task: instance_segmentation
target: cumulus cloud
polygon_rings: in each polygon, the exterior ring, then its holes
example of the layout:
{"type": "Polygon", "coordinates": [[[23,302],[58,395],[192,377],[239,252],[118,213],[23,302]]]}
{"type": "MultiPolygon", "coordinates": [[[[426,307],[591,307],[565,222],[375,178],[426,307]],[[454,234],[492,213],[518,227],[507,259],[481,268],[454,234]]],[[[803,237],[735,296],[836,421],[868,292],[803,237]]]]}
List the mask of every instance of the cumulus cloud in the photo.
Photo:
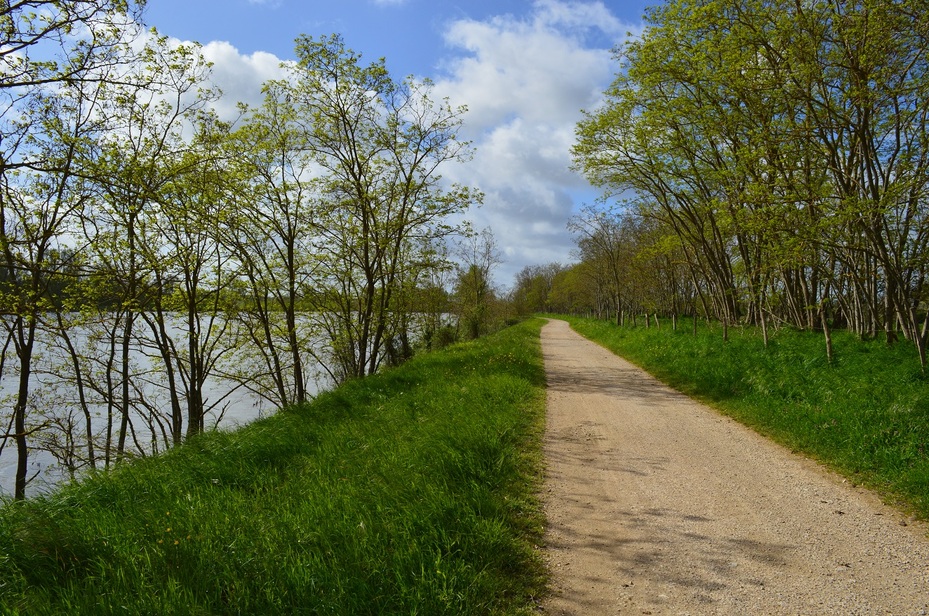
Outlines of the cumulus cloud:
{"type": "Polygon", "coordinates": [[[565,227],[579,201],[592,194],[584,179],[570,170],[575,125],[581,118],[581,109],[593,109],[614,72],[610,48],[635,28],[618,20],[602,2],[572,2],[556,0],[536,0],[528,17],[498,16],[486,21],[462,20],[450,23],[445,33],[446,44],[458,55],[444,62],[445,77],[436,80],[437,93],[467,107],[465,136],[473,141],[477,150],[474,161],[453,171],[454,180],[476,186],[485,192],[484,207],[471,214],[476,228],[491,227],[508,260],[500,270],[497,280],[507,286],[522,266],[553,261],[568,262],[573,243],[565,227]]]}
{"type": "MultiPolygon", "coordinates": [[[[601,1],[559,0],[536,0],[526,16],[498,16],[483,20],[461,19],[445,24],[444,39],[448,52],[434,81],[436,97],[448,97],[453,105],[465,104],[469,108],[462,137],[473,142],[477,151],[472,162],[442,170],[447,179],[479,188],[485,193],[484,205],[468,214],[476,230],[490,226],[507,260],[495,275],[499,285],[510,286],[517,271],[527,265],[569,261],[573,243],[565,225],[580,205],[593,199],[595,194],[583,178],[570,170],[570,151],[582,109],[595,108],[615,69],[610,48],[622,41],[628,31],[636,32],[641,27],[620,22],[601,1]]],[[[213,41],[203,47],[204,56],[214,64],[213,80],[225,93],[216,110],[227,120],[236,116],[236,101],[256,105],[262,102],[261,86],[266,80],[284,77],[279,58],[269,53],[243,54],[229,43],[213,41]]],[[[371,0],[382,4],[403,0],[371,0]]]]}
{"type": "Polygon", "coordinates": [[[588,34],[589,30],[593,27],[608,35],[621,37],[631,30],[639,29],[622,22],[614,16],[606,6],[600,2],[566,2],[555,0],[538,0],[535,5],[537,22],[554,26],[572,28],[583,36],[588,34]]]}
{"type": "MultiPolygon", "coordinates": [[[[273,54],[260,51],[250,54],[243,54],[230,43],[223,41],[214,41],[204,45],[168,36],[167,41],[168,49],[175,49],[181,46],[197,46],[204,60],[210,64],[208,79],[208,85],[219,89],[223,95],[209,103],[223,121],[232,121],[240,117],[239,103],[244,103],[252,107],[260,105],[264,97],[262,90],[263,84],[269,80],[286,78],[286,72],[282,67],[282,60],[273,54]]],[[[137,52],[141,52],[147,45],[155,43],[156,32],[149,30],[141,30],[131,43],[137,52]]],[[[187,103],[194,97],[199,95],[195,92],[189,92],[187,103]]]]}
{"type": "Polygon", "coordinates": [[[213,64],[212,75],[212,82],[223,91],[223,97],[216,105],[217,112],[222,119],[231,120],[237,116],[237,103],[242,102],[253,106],[260,105],[263,99],[261,90],[264,83],[272,79],[284,78],[284,71],[281,67],[281,60],[273,54],[259,51],[252,54],[242,54],[228,42],[214,41],[203,46],[202,51],[205,58],[213,64]]]}

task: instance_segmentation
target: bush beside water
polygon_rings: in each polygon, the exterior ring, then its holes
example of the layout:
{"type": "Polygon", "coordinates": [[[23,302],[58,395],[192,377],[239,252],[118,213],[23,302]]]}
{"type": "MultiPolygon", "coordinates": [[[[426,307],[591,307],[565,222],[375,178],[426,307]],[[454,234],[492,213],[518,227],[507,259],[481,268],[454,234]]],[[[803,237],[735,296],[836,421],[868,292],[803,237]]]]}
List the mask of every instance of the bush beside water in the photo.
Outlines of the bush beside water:
{"type": "Polygon", "coordinates": [[[536,495],[541,479],[541,437],[544,419],[544,376],[538,338],[541,320],[535,319],[488,338],[422,356],[385,374],[349,383],[303,407],[290,409],[232,433],[208,433],[158,458],[142,460],[63,488],[52,495],[0,508],[0,612],[14,614],[529,614],[544,585],[544,567],[536,547],[542,536],[542,514],[536,495]]]}

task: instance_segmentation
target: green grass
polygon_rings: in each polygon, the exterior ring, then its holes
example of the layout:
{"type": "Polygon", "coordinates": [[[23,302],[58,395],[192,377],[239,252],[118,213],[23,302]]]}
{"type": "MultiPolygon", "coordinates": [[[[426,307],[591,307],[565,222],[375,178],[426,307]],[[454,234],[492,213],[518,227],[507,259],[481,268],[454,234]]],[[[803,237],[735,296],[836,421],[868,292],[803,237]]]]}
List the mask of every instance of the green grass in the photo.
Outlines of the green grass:
{"type": "Polygon", "coordinates": [[[731,329],[729,342],[724,342],[721,329],[700,328],[694,337],[689,321],[674,332],[667,322],[660,328],[621,328],[608,322],[565,317],[576,331],[636,363],[676,389],[710,403],[723,412],[796,451],[815,457],[858,483],[874,488],[888,501],[925,519],[929,518],[929,383],[920,371],[915,349],[904,342],[889,348],[883,341],[864,342],[843,331],[834,335],[836,357],[832,365],[827,361],[823,336],[787,330],[778,331],[765,349],[760,333],[751,329],[731,329]]]}
{"type": "Polygon", "coordinates": [[[529,614],[544,588],[546,574],[536,545],[541,541],[543,518],[536,496],[541,478],[541,437],[544,419],[544,376],[538,338],[541,320],[535,319],[485,339],[423,356],[385,374],[350,383],[301,408],[289,410],[235,432],[207,434],[156,459],[143,460],[65,488],[51,496],[0,508],[0,612],[11,614],[529,614]]]}

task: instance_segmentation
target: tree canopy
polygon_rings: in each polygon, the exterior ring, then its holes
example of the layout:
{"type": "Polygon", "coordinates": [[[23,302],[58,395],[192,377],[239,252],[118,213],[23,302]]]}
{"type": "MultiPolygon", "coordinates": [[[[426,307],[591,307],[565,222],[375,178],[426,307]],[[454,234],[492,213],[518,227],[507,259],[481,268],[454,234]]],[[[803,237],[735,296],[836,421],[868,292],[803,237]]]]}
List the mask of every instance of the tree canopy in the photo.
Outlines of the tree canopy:
{"type": "MultiPolygon", "coordinates": [[[[617,48],[618,72],[601,108],[587,112],[577,128],[576,164],[604,193],[605,200],[620,199],[626,211],[616,216],[606,211],[582,217],[587,229],[602,217],[633,233],[640,223],[655,227],[650,251],[668,258],[659,273],[678,263],[687,269],[675,274],[674,294],[655,297],[659,309],[669,313],[687,305],[725,323],[786,324],[805,329],[827,329],[831,325],[847,326],[865,337],[883,331],[891,343],[899,331],[916,345],[922,366],[926,367],[926,280],[929,236],[927,122],[929,20],[924,2],[868,0],[848,3],[741,0],[673,0],[649,10],[644,35],[617,48]]],[[[635,242],[617,239],[613,249],[635,248],[635,242]]],[[[582,247],[592,241],[585,232],[582,247]]]]}

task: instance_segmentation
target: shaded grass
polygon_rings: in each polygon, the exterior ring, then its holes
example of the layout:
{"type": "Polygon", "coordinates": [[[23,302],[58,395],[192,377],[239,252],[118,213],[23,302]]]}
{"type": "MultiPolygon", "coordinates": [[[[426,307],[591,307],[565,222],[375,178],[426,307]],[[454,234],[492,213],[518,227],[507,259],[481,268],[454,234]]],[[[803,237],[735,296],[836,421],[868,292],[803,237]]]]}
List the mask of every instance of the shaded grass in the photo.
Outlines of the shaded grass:
{"type": "Polygon", "coordinates": [[[675,332],[667,323],[661,328],[622,328],[604,321],[563,317],[576,331],[636,363],[676,389],[714,405],[727,414],[796,451],[811,455],[855,481],[873,488],[898,507],[929,520],[929,383],[921,373],[914,347],[903,342],[891,347],[880,341],[862,341],[844,331],[834,333],[836,358],[831,365],[827,360],[822,335],[780,329],[765,348],[759,331],[731,329],[729,342],[723,341],[721,330],[701,327],[695,337],[688,323],[675,332]]]}
{"type": "Polygon", "coordinates": [[[36,500],[8,504],[0,510],[0,605],[5,614],[528,614],[544,585],[544,568],[537,551],[544,521],[536,495],[541,479],[541,437],[544,419],[544,375],[539,345],[540,320],[535,319],[482,340],[421,357],[383,375],[352,382],[300,408],[292,409],[234,432],[205,434],[159,458],[139,461],[36,500]]]}

